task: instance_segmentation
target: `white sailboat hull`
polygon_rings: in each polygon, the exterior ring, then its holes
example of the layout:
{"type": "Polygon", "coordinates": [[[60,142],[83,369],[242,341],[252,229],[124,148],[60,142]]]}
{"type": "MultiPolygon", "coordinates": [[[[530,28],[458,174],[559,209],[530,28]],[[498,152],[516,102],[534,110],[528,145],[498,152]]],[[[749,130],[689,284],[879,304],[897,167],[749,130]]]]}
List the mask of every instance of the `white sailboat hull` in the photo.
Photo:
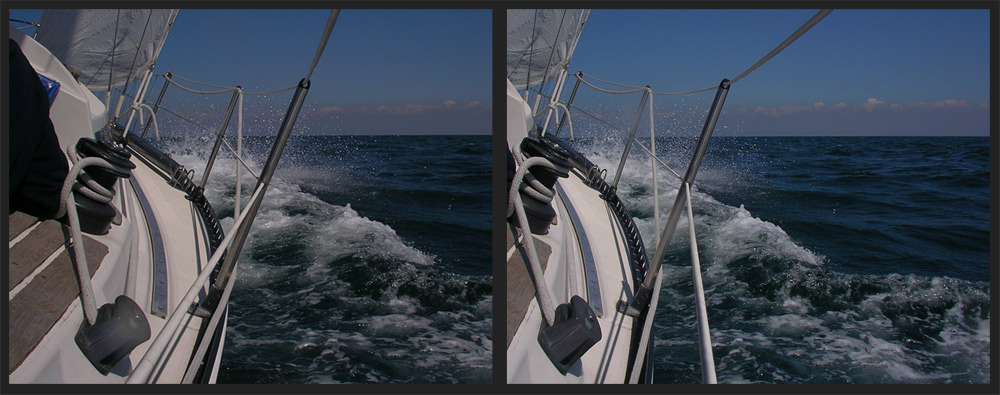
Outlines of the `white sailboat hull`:
{"type": "MultiPolygon", "coordinates": [[[[617,302],[631,299],[632,271],[626,239],[619,221],[599,192],[585,184],[586,176],[574,169],[567,178],[558,179],[555,189],[556,196],[551,203],[556,212],[556,220],[550,226],[547,234],[532,235],[543,264],[545,280],[556,304],[568,303],[575,294],[582,297],[594,308],[601,332],[601,340],[591,348],[563,374],[555,366],[540,345],[538,335],[545,322],[536,296],[530,299],[522,318],[512,314],[508,305],[508,320],[520,320],[507,346],[507,383],[626,383],[631,366],[630,351],[636,319],[616,311],[617,302]],[[585,262],[589,257],[595,266],[590,270],[585,262]]],[[[528,133],[530,111],[508,80],[508,144],[519,144],[528,133]]],[[[511,276],[511,268],[521,270],[517,265],[526,265],[528,253],[524,247],[527,240],[521,229],[510,226],[508,237],[513,239],[508,251],[508,293],[513,282],[531,281],[530,277],[511,276]]],[[[514,326],[508,323],[508,332],[514,326]]]]}

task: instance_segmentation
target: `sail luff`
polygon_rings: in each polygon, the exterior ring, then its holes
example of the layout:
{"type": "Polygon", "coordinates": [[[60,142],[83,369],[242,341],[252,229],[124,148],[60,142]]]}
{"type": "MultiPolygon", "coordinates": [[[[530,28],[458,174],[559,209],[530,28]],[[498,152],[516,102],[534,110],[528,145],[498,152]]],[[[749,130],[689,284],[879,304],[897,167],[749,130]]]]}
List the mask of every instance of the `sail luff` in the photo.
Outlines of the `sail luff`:
{"type": "Polygon", "coordinates": [[[571,59],[584,25],[589,15],[589,10],[507,10],[507,77],[518,87],[536,85],[557,77],[561,71],[567,67],[571,59]]]}
{"type": "Polygon", "coordinates": [[[136,10],[93,9],[77,10],[54,9],[43,11],[36,39],[45,46],[72,71],[79,74],[79,81],[92,90],[102,90],[111,87],[121,86],[141,78],[143,70],[152,66],[163,48],[163,44],[179,11],[175,9],[136,10]]]}

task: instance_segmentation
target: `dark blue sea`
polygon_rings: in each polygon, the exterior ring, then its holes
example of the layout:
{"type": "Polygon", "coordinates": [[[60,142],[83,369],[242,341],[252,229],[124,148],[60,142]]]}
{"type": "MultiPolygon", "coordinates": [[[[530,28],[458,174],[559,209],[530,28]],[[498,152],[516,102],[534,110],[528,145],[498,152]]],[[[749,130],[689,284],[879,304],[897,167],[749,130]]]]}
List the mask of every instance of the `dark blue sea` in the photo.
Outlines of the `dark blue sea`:
{"type": "MultiPolygon", "coordinates": [[[[489,383],[492,379],[491,136],[295,136],[291,137],[241,257],[229,308],[228,329],[218,383],[489,383]]],[[[233,222],[236,160],[224,153],[215,165],[206,192],[227,230],[233,222]]],[[[213,142],[205,137],[168,140],[167,148],[179,162],[197,170],[199,180],[213,142]]],[[[252,168],[260,170],[274,138],[250,137],[243,143],[252,168]]],[[[243,171],[243,206],[248,199],[255,181],[243,171]]]]}
{"type": "MultiPolygon", "coordinates": [[[[990,146],[988,137],[717,137],[712,140],[693,193],[693,210],[719,383],[990,383],[990,170],[990,146]]],[[[701,379],[694,310],[687,214],[683,215],[669,248],[655,324],[654,383],[698,383],[701,379]]],[[[650,255],[655,248],[650,156],[634,147],[622,176],[619,194],[635,217],[650,255]]],[[[620,136],[578,140],[577,147],[600,166],[614,172],[624,145],[620,136]]],[[[658,156],[683,176],[693,149],[693,138],[657,138],[658,156]]],[[[658,171],[661,220],[665,221],[680,182],[661,167],[658,171]]]]}

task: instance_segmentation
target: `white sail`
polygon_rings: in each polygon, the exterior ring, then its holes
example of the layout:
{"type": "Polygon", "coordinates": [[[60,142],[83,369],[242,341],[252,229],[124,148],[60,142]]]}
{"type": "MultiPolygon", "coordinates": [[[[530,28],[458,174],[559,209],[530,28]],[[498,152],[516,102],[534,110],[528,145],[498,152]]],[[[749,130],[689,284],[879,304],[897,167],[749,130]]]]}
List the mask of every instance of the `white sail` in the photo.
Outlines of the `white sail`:
{"type": "Polygon", "coordinates": [[[95,9],[75,10],[45,10],[41,17],[36,39],[46,47],[72,71],[79,74],[79,81],[92,90],[121,86],[141,78],[142,71],[154,64],[178,12],[174,9],[136,10],[95,9]]]}
{"type": "Polygon", "coordinates": [[[507,76],[516,87],[532,86],[553,78],[568,65],[590,11],[586,10],[507,10],[507,76]]]}

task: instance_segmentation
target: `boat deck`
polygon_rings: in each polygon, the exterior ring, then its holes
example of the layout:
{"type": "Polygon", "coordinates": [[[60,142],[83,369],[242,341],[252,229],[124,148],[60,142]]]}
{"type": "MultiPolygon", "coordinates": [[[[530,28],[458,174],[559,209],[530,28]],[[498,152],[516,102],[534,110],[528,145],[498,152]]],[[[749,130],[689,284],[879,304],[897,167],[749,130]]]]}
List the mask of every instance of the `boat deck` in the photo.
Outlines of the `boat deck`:
{"type": "MultiPolygon", "coordinates": [[[[117,213],[107,235],[82,235],[97,306],[111,303],[119,295],[127,296],[145,311],[152,338],[157,336],[173,311],[188,308],[180,303],[207,263],[209,241],[203,222],[184,192],[173,187],[153,169],[133,155],[135,165],[130,178],[117,181],[115,198],[110,203],[117,213]],[[144,196],[155,196],[155,201],[147,201],[144,196]],[[156,309],[162,305],[162,314],[156,309]]],[[[84,319],[69,228],[57,220],[40,221],[21,212],[9,215],[10,232],[8,340],[10,345],[9,364],[9,381],[20,383],[120,383],[126,380],[153,343],[149,340],[139,344],[106,375],[85,366],[91,364],[78,349],[74,338],[84,319]]],[[[154,366],[149,382],[180,383],[187,372],[192,355],[200,337],[204,318],[185,313],[179,330],[154,366]]],[[[203,298],[206,292],[202,287],[198,296],[203,298]]]]}
{"type": "Polygon", "coordinates": [[[631,263],[623,229],[613,211],[597,190],[586,185],[582,174],[574,170],[569,177],[557,181],[557,196],[552,203],[557,215],[547,234],[534,236],[540,260],[547,263],[545,278],[555,304],[566,303],[576,294],[593,306],[599,303],[604,309],[593,308],[601,331],[601,339],[564,373],[559,372],[542,349],[537,340],[537,332],[545,323],[535,296],[533,281],[523,259],[520,231],[512,231],[508,225],[508,308],[507,383],[622,383],[627,381],[627,370],[632,367],[629,353],[635,320],[614,309],[617,302],[631,298],[631,263]],[[587,259],[593,259],[594,268],[587,267],[587,259]]]}
{"type": "MultiPolygon", "coordinates": [[[[35,217],[19,212],[9,215],[9,251],[8,270],[9,314],[8,319],[9,373],[14,371],[37,345],[80,294],[73,255],[70,248],[70,230],[66,225],[54,220],[40,221],[35,217]]],[[[91,275],[96,272],[108,251],[108,246],[84,234],[84,246],[91,275]]],[[[119,225],[121,220],[119,215],[116,219],[119,225]]]]}
{"type": "MultiPolygon", "coordinates": [[[[530,303],[535,296],[534,284],[528,267],[525,249],[520,245],[523,239],[519,236],[519,229],[508,223],[507,228],[507,261],[506,332],[507,346],[509,346],[528,309],[530,303]]],[[[551,246],[535,238],[536,251],[541,262],[543,271],[547,268],[548,258],[551,253],[551,246]]]]}

